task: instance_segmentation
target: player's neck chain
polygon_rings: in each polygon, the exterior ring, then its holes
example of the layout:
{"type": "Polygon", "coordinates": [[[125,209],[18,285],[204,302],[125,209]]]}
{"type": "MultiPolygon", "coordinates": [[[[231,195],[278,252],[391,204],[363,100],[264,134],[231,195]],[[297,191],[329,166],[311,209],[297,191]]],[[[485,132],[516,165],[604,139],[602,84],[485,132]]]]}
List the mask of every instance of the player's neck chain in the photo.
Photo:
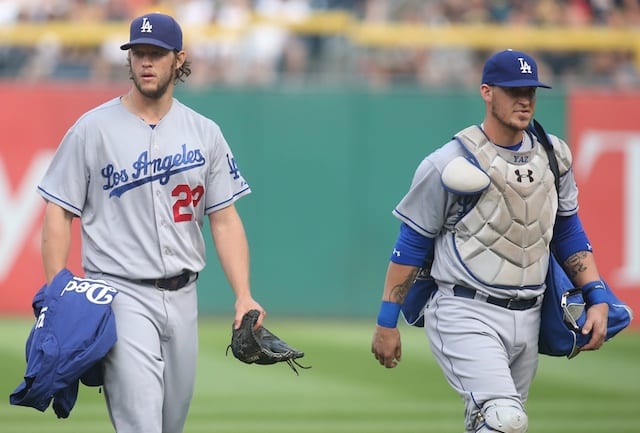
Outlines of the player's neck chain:
{"type": "Polygon", "coordinates": [[[157,125],[159,123],[163,116],[152,117],[153,119],[147,117],[142,114],[142,110],[138,109],[138,108],[130,92],[125,95],[126,96],[122,99],[126,98],[128,103],[126,104],[131,112],[142,120],[146,123],[153,126],[157,125]]]}

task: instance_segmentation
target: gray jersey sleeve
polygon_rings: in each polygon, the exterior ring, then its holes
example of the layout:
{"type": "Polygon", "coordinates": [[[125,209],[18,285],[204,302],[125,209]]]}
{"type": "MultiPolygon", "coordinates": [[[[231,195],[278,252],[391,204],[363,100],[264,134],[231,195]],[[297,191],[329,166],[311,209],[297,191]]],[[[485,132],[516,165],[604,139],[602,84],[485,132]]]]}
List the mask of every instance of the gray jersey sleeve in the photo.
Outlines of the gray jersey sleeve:
{"type": "Polygon", "coordinates": [[[250,188],[240,171],[239,167],[233,154],[219,127],[216,126],[210,158],[212,162],[209,169],[207,178],[207,187],[205,197],[205,213],[210,213],[230,205],[240,197],[250,193],[250,188]]]}
{"type": "Polygon", "coordinates": [[[38,186],[39,193],[47,200],[55,203],[79,217],[82,213],[87,196],[89,179],[89,174],[86,168],[84,127],[78,122],[70,128],[63,138],[43,179],[38,186]]]}
{"type": "Polygon", "coordinates": [[[396,207],[393,212],[396,217],[424,236],[431,237],[436,237],[447,224],[449,210],[455,199],[454,195],[446,191],[442,184],[441,177],[442,169],[451,159],[462,154],[460,146],[455,142],[450,142],[425,158],[420,164],[415,172],[409,190],[396,207]]]}
{"type": "Polygon", "coordinates": [[[578,188],[572,167],[572,156],[571,151],[567,143],[563,140],[555,136],[550,135],[557,157],[560,175],[559,184],[560,183],[558,213],[559,216],[569,216],[578,212],[578,188]]]}

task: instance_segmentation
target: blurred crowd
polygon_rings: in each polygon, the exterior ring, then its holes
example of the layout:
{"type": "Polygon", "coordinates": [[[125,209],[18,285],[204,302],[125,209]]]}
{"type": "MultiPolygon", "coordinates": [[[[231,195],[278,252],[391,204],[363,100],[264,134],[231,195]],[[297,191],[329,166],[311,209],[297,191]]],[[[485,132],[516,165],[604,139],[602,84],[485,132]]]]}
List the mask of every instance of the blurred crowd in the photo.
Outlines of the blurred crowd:
{"type": "MultiPolygon", "coordinates": [[[[640,27],[640,0],[272,0],[0,0],[0,28],[9,28],[14,24],[64,21],[74,23],[128,23],[131,18],[150,11],[160,11],[174,15],[185,30],[186,49],[193,66],[193,75],[186,81],[189,86],[225,85],[232,86],[305,85],[319,83],[377,86],[410,85],[438,88],[445,87],[476,88],[481,66],[490,52],[469,48],[436,47],[370,46],[356,44],[343,34],[330,32],[296,31],[280,22],[295,23],[322,12],[343,12],[363,24],[407,23],[434,27],[461,24],[497,24],[513,28],[558,26],[566,28],[592,26],[633,29],[640,27]],[[214,36],[193,37],[209,25],[221,30],[214,36]]],[[[80,80],[113,81],[127,78],[126,55],[118,47],[126,39],[127,34],[106,37],[97,44],[63,44],[51,36],[29,45],[8,43],[0,38],[0,78],[24,80],[80,80]]],[[[640,89],[640,74],[632,51],[596,50],[592,51],[549,51],[531,52],[538,58],[542,78],[556,86],[581,85],[640,89]]]]}

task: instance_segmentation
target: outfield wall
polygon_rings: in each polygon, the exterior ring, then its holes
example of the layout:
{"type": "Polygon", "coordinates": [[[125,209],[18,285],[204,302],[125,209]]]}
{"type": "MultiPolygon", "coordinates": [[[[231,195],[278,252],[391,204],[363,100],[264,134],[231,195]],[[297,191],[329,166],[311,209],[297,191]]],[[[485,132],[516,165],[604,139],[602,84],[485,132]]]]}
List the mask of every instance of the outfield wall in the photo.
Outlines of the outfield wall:
{"type": "MultiPolygon", "coordinates": [[[[406,91],[378,92],[332,89],[315,90],[249,90],[179,91],[179,99],[217,121],[232,147],[241,170],[254,191],[237,204],[244,219],[252,250],[252,278],[254,294],[271,313],[327,315],[376,315],[385,271],[398,227],[390,212],[405,192],[418,161],[462,127],[482,120],[483,109],[479,96],[467,93],[406,91]]],[[[624,299],[640,310],[640,254],[633,222],[640,205],[634,174],[640,162],[635,160],[640,137],[640,128],[634,121],[632,106],[640,103],[640,95],[620,99],[615,95],[577,94],[567,98],[561,91],[541,92],[537,118],[551,131],[570,138],[576,153],[576,174],[583,190],[581,215],[589,232],[604,275],[624,299]],[[620,104],[629,104],[629,110],[619,110],[620,104]]],[[[28,313],[33,292],[42,284],[39,244],[42,203],[34,189],[65,130],[87,109],[127,89],[120,87],[106,88],[72,85],[23,86],[0,84],[3,137],[0,164],[0,194],[4,194],[0,220],[0,289],[0,313],[28,313]]],[[[234,300],[218,265],[212,245],[208,239],[210,263],[200,279],[201,311],[207,313],[232,310],[234,300]]],[[[79,249],[72,251],[71,269],[79,272],[79,249]]]]}

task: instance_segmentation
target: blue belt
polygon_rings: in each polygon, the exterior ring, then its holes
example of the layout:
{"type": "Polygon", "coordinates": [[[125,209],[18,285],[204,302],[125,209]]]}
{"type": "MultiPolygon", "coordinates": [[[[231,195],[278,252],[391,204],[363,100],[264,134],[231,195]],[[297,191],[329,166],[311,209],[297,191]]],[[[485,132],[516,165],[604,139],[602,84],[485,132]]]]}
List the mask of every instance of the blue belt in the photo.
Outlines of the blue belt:
{"type": "MultiPolygon", "coordinates": [[[[484,301],[488,303],[512,310],[526,310],[531,308],[537,304],[538,297],[530,299],[503,298],[499,298],[487,295],[484,301]]],[[[453,288],[454,296],[472,299],[476,299],[477,290],[459,285],[455,285],[453,288]]],[[[481,297],[480,300],[485,297],[481,297]]]]}

